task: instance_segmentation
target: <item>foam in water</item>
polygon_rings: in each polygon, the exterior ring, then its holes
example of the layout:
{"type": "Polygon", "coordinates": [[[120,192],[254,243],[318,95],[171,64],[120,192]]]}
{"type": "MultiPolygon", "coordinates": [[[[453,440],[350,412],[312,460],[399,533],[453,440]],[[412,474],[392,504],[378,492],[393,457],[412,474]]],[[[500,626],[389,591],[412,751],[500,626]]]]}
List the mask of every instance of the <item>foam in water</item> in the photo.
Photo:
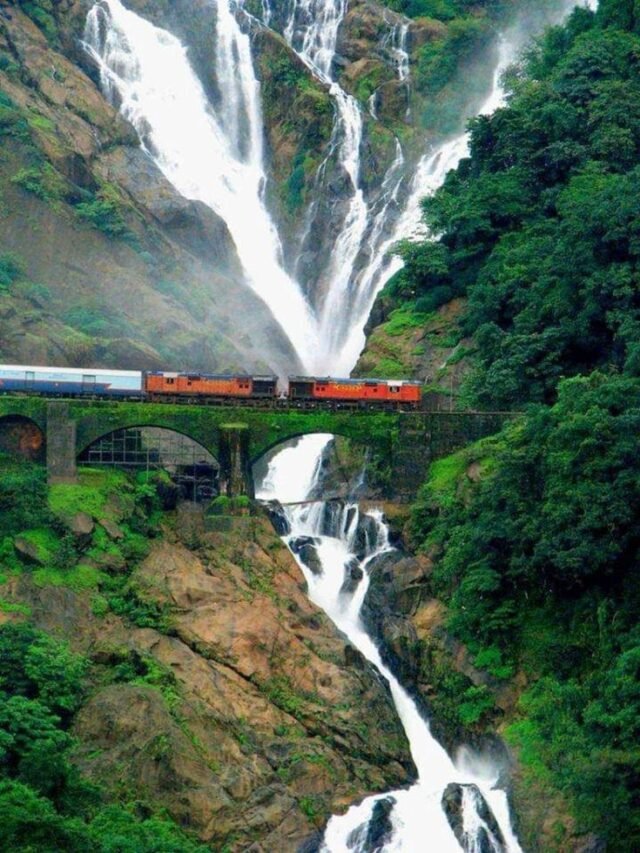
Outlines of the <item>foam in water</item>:
{"type": "MultiPolygon", "coordinates": [[[[360,613],[369,583],[367,568],[380,555],[391,549],[387,527],[380,512],[369,513],[366,536],[357,536],[363,519],[357,504],[348,504],[328,512],[326,503],[318,502],[284,508],[292,531],[284,540],[290,544],[301,536],[314,536],[323,573],[315,574],[296,556],[308,584],[309,597],[328,614],[336,625],[387,680],[399,716],[406,733],[418,775],[418,782],[410,788],[372,797],[353,807],[344,816],[331,818],[325,833],[324,850],[333,853],[354,852],[353,839],[364,834],[358,830],[368,824],[376,800],[392,796],[395,802],[391,815],[394,836],[384,850],[414,853],[417,839],[425,840],[422,849],[442,853],[461,850],[440,803],[444,790],[451,783],[476,786],[493,812],[506,843],[504,848],[497,843],[491,848],[497,852],[519,853],[520,848],[510,826],[506,795],[494,788],[497,772],[469,755],[457,767],[431,733],[428,723],[422,718],[415,704],[391,672],[383,663],[377,648],[361,623],[360,613]],[[362,549],[364,540],[364,556],[360,563],[364,573],[354,592],[344,592],[348,568],[362,549]]],[[[331,436],[305,436],[294,448],[288,448],[272,460],[258,495],[263,500],[286,497],[288,501],[302,501],[317,485],[320,474],[318,455],[326,448],[331,436]]],[[[469,850],[473,853],[473,840],[483,827],[487,831],[474,795],[463,789],[464,828],[471,838],[469,850]]]]}
{"type": "Polygon", "coordinates": [[[138,131],[142,145],[181,195],[208,204],[227,224],[250,286],[266,303],[292,343],[306,368],[314,371],[318,332],[316,320],[298,285],[283,271],[280,239],[262,198],[266,181],[263,159],[263,127],[258,83],[255,76],[249,38],[241,30],[227,0],[217,1],[215,59],[221,97],[219,109],[214,114],[201,84],[188,59],[186,49],[176,37],[125,8],[119,0],[100,0],[89,12],[84,38],[86,47],[99,68],[104,91],[138,131]]]}

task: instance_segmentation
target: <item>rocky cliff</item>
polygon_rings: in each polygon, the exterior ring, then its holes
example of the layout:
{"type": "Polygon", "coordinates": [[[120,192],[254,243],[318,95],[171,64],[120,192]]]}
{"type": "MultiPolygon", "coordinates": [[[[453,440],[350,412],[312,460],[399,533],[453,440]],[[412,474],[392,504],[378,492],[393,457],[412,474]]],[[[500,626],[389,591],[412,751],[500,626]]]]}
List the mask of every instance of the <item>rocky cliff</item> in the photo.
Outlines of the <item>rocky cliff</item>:
{"type": "Polygon", "coordinates": [[[73,759],[85,777],[98,784],[108,800],[125,803],[134,800],[153,814],[165,810],[175,821],[217,850],[294,850],[313,835],[331,813],[342,810],[364,794],[408,784],[415,771],[386,686],[305,595],[303,578],[292,556],[261,515],[217,516],[212,531],[200,512],[184,508],[158,516],[147,487],[134,489],[123,477],[86,472],[79,486],[56,486],[48,495],[54,523],[13,538],[16,556],[6,560],[0,588],[0,623],[24,621],[68,641],[90,662],[85,701],[74,719],[73,734],[77,740],[73,759]],[[148,550],[133,529],[148,524],[153,546],[148,550]]]}
{"type": "Polygon", "coordinates": [[[0,132],[3,156],[0,165],[0,256],[15,269],[0,288],[0,357],[12,361],[98,364],[132,368],[169,366],[229,369],[279,367],[296,362],[295,356],[268,310],[243,283],[239,262],[225,224],[207,206],[181,198],[139,147],[137,136],[100,94],[80,39],[88,3],[64,2],[40,5],[0,3],[0,132]]]}

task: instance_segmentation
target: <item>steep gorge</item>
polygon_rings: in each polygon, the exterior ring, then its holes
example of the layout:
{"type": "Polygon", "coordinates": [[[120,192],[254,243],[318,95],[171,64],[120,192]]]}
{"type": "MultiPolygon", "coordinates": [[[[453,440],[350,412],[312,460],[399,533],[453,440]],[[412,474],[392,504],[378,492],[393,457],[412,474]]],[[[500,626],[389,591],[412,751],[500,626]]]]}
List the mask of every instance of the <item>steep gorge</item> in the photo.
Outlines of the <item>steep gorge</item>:
{"type": "MultiPolygon", "coordinates": [[[[340,127],[339,123],[333,126],[330,135],[328,132],[329,126],[327,121],[329,100],[331,96],[331,87],[337,84],[329,75],[326,79],[310,83],[307,79],[304,64],[297,63],[288,50],[285,42],[249,21],[246,25],[249,30],[254,26],[258,27],[253,36],[255,43],[260,44],[261,38],[263,47],[258,63],[260,67],[260,62],[264,62],[262,73],[272,65],[273,59],[263,60],[264,56],[277,57],[286,57],[288,68],[284,68],[285,62],[281,64],[282,73],[285,80],[291,82],[291,73],[295,82],[295,88],[305,90],[299,94],[304,95],[301,106],[304,104],[313,105],[315,116],[318,120],[315,132],[320,159],[325,151],[329,151],[329,157],[326,161],[326,168],[320,170],[320,174],[329,181],[328,188],[334,195],[334,203],[328,206],[320,217],[323,223],[333,222],[333,217],[338,223],[343,222],[344,233],[355,234],[355,238],[347,248],[351,255],[345,249],[345,253],[338,252],[339,259],[344,258],[346,267],[350,272],[353,267],[354,260],[360,253],[362,246],[366,242],[365,236],[369,227],[369,250],[373,245],[373,250],[370,254],[369,260],[379,265],[379,255],[380,247],[385,245],[385,241],[389,242],[389,231],[386,231],[387,213],[389,217],[388,221],[393,223],[394,219],[391,208],[397,213],[400,208],[398,197],[399,188],[402,182],[400,175],[400,167],[404,165],[403,160],[405,155],[398,151],[398,139],[392,149],[391,145],[387,145],[387,149],[384,154],[387,166],[378,172],[378,179],[366,177],[366,169],[361,168],[363,162],[358,164],[358,171],[344,170],[344,162],[342,166],[342,174],[338,177],[332,176],[332,168],[336,170],[336,163],[331,163],[331,155],[332,145],[334,153],[340,149],[344,152],[344,142],[340,146],[335,138],[336,126],[340,127]],[[365,223],[363,217],[367,218],[369,209],[374,210],[378,205],[378,212],[385,214],[378,222],[385,221],[385,229],[379,228],[374,240],[372,236],[376,230],[376,220],[374,216],[365,223]],[[371,180],[371,187],[377,186],[381,176],[384,176],[381,184],[382,194],[376,197],[375,190],[372,195],[367,196],[367,182],[371,180]],[[305,85],[301,87],[299,81],[305,79],[305,85]],[[363,179],[360,185],[360,178],[363,179]],[[345,176],[349,179],[345,181],[345,176]],[[345,185],[347,190],[345,193],[345,185]]],[[[358,74],[354,71],[349,81],[349,64],[347,63],[344,72],[338,75],[340,82],[345,88],[342,94],[333,93],[338,103],[341,103],[344,109],[342,121],[342,130],[344,131],[350,120],[356,122],[352,126],[357,143],[358,155],[361,149],[360,138],[360,132],[364,133],[364,125],[359,124],[362,120],[358,106],[355,101],[351,101],[349,93],[353,91],[360,96],[361,104],[363,99],[364,89],[358,90],[357,84],[360,79],[358,74]],[[349,111],[352,107],[358,111],[358,116],[354,119],[353,114],[349,119],[349,111]]],[[[280,819],[284,811],[291,803],[285,798],[282,802],[278,801],[278,805],[274,807],[276,814],[273,829],[265,824],[261,824],[254,827],[257,836],[261,841],[266,838],[266,844],[282,843],[282,838],[286,839],[285,844],[297,844],[302,838],[300,819],[298,814],[293,822],[293,829],[283,828],[284,821],[280,819]],[[269,835],[270,832],[276,832],[273,836],[269,835]]],[[[104,696],[104,709],[94,705],[90,705],[86,716],[79,717],[79,733],[85,737],[94,738],[100,736],[100,731],[112,724],[109,716],[113,709],[110,705],[111,695],[104,696]],[[96,718],[103,721],[98,723],[96,728],[92,729],[93,722],[96,718]],[[105,716],[103,720],[99,715],[104,712],[105,716]]],[[[335,269],[332,273],[332,282],[338,284],[338,288],[333,293],[328,285],[320,285],[315,292],[315,296],[321,305],[323,301],[322,296],[324,294],[324,307],[331,306],[331,295],[335,299],[333,313],[329,312],[330,316],[336,317],[336,311],[340,308],[344,309],[345,302],[352,304],[356,301],[353,291],[349,290],[352,282],[340,281],[340,271],[335,269]]],[[[398,84],[403,84],[405,80],[401,78],[405,68],[404,63],[404,57],[401,62],[397,57],[397,52],[401,51],[401,43],[395,40],[400,37],[397,34],[396,26],[403,26],[398,19],[385,17],[385,24],[391,24],[390,31],[396,35],[390,35],[385,47],[389,52],[388,61],[391,56],[390,65],[398,75],[398,84]],[[392,55],[389,43],[393,44],[393,49],[396,53],[392,55]]],[[[338,336],[327,347],[327,351],[319,362],[311,362],[305,357],[301,358],[304,364],[321,367],[328,363],[332,365],[340,364],[340,369],[344,370],[343,364],[348,362],[350,367],[353,362],[351,351],[348,351],[345,357],[345,361],[339,362],[331,361],[330,354],[335,358],[335,353],[341,349],[340,341],[345,339],[338,336]]],[[[281,120],[280,130],[276,133],[270,132],[272,150],[268,152],[269,167],[273,169],[273,164],[277,163],[278,159],[276,152],[282,140],[290,134],[291,129],[285,126],[286,120],[282,114],[276,111],[277,118],[275,122],[275,127],[281,120]],[[282,134],[279,140],[278,133],[282,134]]],[[[294,230],[291,240],[286,242],[282,247],[283,251],[279,258],[277,250],[273,256],[286,273],[287,265],[291,266],[295,251],[291,248],[304,242],[301,238],[304,234],[304,229],[296,235],[294,230]]],[[[368,791],[378,788],[382,788],[387,790],[400,780],[406,781],[406,770],[404,776],[395,767],[393,772],[383,778],[379,776],[374,782],[372,776],[367,779],[363,786],[368,791]]],[[[340,808],[346,804],[344,800],[339,801],[331,799],[329,795],[329,788],[316,791],[312,795],[319,797],[318,802],[314,801],[313,809],[315,809],[314,814],[320,822],[320,810],[340,808]],[[321,805],[317,804],[321,801],[321,805]]],[[[382,114],[385,110],[384,101],[384,94],[387,83],[395,82],[395,77],[390,80],[381,82],[382,95],[379,91],[377,95],[372,91],[367,91],[367,99],[371,117],[374,121],[374,116],[382,114]]],[[[282,203],[283,195],[274,192],[270,202],[267,198],[267,203],[275,221],[281,223],[286,221],[287,214],[286,205],[282,203]]],[[[111,770],[110,758],[107,754],[103,767],[99,760],[94,764],[86,765],[91,774],[102,780],[107,786],[111,770]]],[[[316,199],[312,199],[306,211],[306,219],[300,216],[296,218],[307,228],[312,228],[313,216],[318,215],[318,211],[323,204],[321,192],[317,195],[320,201],[316,204],[316,199]]],[[[365,290],[365,296],[363,304],[366,310],[362,306],[355,313],[358,318],[357,323],[362,322],[368,313],[368,305],[377,287],[373,287],[370,291],[365,290]]],[[[193,594],[189,591],[184,600],[172,594],[171,608],[176,607],[179,611],[182,607],[191,609],[192,605],[193,594]]],[[[156,21],[162,25],[167,23],[169,13],[175,13],[175,8],[157,10],[153,16],[156,21]]],[[[171,560],[166,556],[173,554],[169,543],[164,543],[161,550],[160,562],[167,559],[170,564],[171,560]]],[[[282,701],[282,681],[275,685],[271,685],[278,688],[271,697],[277,706],[278,701],[282,701]]],[[[460,145],[460,141],[456,140],[452,153],[453,157],[452,166],[465,147],[460,145]]],[[[210,817],[207,812],[200,823],[196,828],[200,830],[201,837],[210,840],[213,836],[207,837],[208,829],[203,832],[202,827],[210,817]]],[[[415,107],[408,103],[405,92],[402,106],[404,119],[407,119],[407,109],[411,112],[415,107]]],[[[233,266],[233,274],[238,274],[242,258],[237,259],[232,258],[230,262],[230,270],[233,266]]],[[[219,588],[207,590],[209,594],[217,599],[221,597],[226,601],[225,596],[228,591],[222,594],[219,588]]],[[[347,42],[343,42],[340,48],[347,56],[354,47],[347,42]]],[[[109,753],[112,749],[117,756],[113,760],[118,760],[118,751],[113,743],[107,742],[104,747],[109,753]]],[[[157,575],[161,578],[164,565],[153,563],[152,568],[157,575]]],[[[214,634],[225,635],[225,626],[216,622],[214,634]]],[[[236,614],[242,634],[249,634],[241,616],[236,614]]],[[[297,183],[301,196],[305,195],[304,180],[301,184],[301,177],[299,172],[297,183]]],[[[191,574],[198,578],[200,571],[195,563],[190,563],[191,574]]],[[[207,640],[202,633],[196,632],[196,642],[206,644],[207,640]]],[[[252,552],[248,559],[252,565],[256,562],[260,563],[258,555],[252,552]]],[[[223,824],[225,831],[234,832],[236,828],[233,823],[226,825],[223,817],[223,824]]],[[[135,4],[143,12],[150,14],[149,4],[135,4]]],[[[298,809],[305,815],[309,810],[309,802],[305,798],[305,804],[298,809]]],[[[285,177],[284,166],[281,166],[283,184],[289,184],[291,176],[285,177]]],[[[295,363],[295,360],[287,364],[286,347],[286,343],[283,347],[284,356],[281,363],[289,365],[295,363]]],[[[438,174],[443,174],[446,163],[439,162],[437,166],[438,174]]],[[[52,200],[55,202],[74,205],[65,197],[52,200]]],[[[189,627],[185,628],[180,617],[176,620],[180,626],[179,632],[185,630],[189,633],[189,627]]],[[[346,704],[361,701],[353,698],[355,694],[348,694],[346,704]]],[[[255,665],[255,661],[241,661],[241,666],[248,665],[250,670],[255,665]]],[[[141,697],[127,694],[134,704],[142,701],[141,697]]],[[[136,777],[139,781],[147,778],[148,772],[142,767],[142,776],[136,777]]],[[[177,666],[176,659],[165,655],[166,661],[163,657],[163,663],[170,661],[177,666]]],[[[141,570],[140,579],[144,581],[150,580],[144,574],[144,564],[141,570]]],[[[369,270],[363,260],[358,265],[364,270],[363,275],[369,270]]],[[[372,168],[378,165],[373,156],[368,164],[372,168]]],[[[247,836],[243,836],[242,840],[234,839],[233,843],[244,844],[247,836]]],[[[362,26],[366,32],[367,22],[360,19],[358,26],[362,26]]],[[[228,233],[222,229],[222,233],[228,246],[229,244],[228,233]]],[[[153,150],[153,146],[149,146],[150,151],[157,160],[158,152],[153,150]]],[[[216,540],[216,545],[221,551],[224,547],[220,540],[216,540]]],[[[260,801],[262,808],[258,809],[264,818],[264,801],[260,801]]],[[[270,358],[268,362],[270,367],[275,365],[278,370],[277,363],[270,358]]],[[[216,87],[216,80],[213,79],[210,84],[212,92],[216,87]]],[[[382,267],[374,272],[380,277],[380,283],[382,283],[381,271],[382,267]]],[[[215,198],[209,206],[214,208],[219,199],[215,198]]],[[[42,175],[36,182],[38,187],[42,187],[42,175]]],[[[280,154],[281,163],[286,163],[286,156],[280,154]]],[[[189,812],[194,811],[194,804],[190,803],[188,807],[189,812]]],[[[270,16],[270,9],[263,10],[263,15],[270,16]]],[[[389,143],[393,137],[393,132],[385,138],[389,143]]],[[[185,559],[189,559],[182,553],[175,558],[185,559]]],[[[210,13],[210,9],[202,9],[206,19],[206,15],[210,13]]],[[[318,187],[317,177],[314,177],[313,187],[318,187]]],[[[216,95],[211,94],[212,103],[216,103],[216,95]]],[[[326,239],[324,245],[324,251],[331,241],[326,239]]],[[[317,165],[317,161],[308,167],[313,170],[317,165]]],[[[402,85],[395,86],[396,91],[402,91],[402,85]]],[[[244,293],[247,298],[252,299],[249,293],[247,289],[244,293]]],[[[183,19],[182,27],[187,34],[187,29],[183,19]]],[[[280,674],[275,676],[270,675],[267,680],[267,683],[271,677],[280,678],[280,674]]],[[[205,213],[201,210],[202,215],[211,216],[209,211],[205,213]]],[[[317,257],[322,257],[322,245],[317,257]]],[[[320,332],[320,339],[325,341],[325,336],[320,332]]],[[[218,98],[222,98],[221,103],[225,100],[218,91],[218,98]]],[[[232,667],[235,671],[235,660],[231,661],[232,667]]],[[[284,25],[283,30],[286,36],[287,24],[284,25]]],[[[304,691],[308,692],[308,685],[304,685],[304,691]]],[[[285,702],[289,702],[290,697],[285,696],[285,702]]],[[[131,771],[134,775],[138,773],[138,769],[131,771]]],[[[246,815],[242,814],[242,821],[246,820],[246,815]]],[[[289,33],[289,37],[295,43],[293,36],[289,33]]],[[[206,46],[202,55],[206,57],[206,46]]],[[[44,177],[50,177],[45,170],[44,177]]],[[[340,162],[336,171],[340,172],[340,162]]],[[[176,810],[175,814],[180,818],[180,814],[176,810]]],[[[335,52],[337,48],[332,47],[331,51],[335,52]]],[[[232,649],[234,647],[235,639],[231,644],[232,649]]],[[[323,811],[321,816],[325,816],[327,812],[323,811]]],[[[15,294],[11,294],[12,299],[16,298],[15,294]]],[[[371,66],[367,66],[367,71],[371,70],[371,66]]],[[[225,759],[231,755],[231,749],[225,759]]],[[[326,69],[333,74],[333,69],[326,69]]],[[[405,151],[409,150],[410,146],[406,146],[405,151]]],[[[289,151],[294,149],[290,144],[289,151]]],[[[396,103],[401,104],[398,97],[396,103]]],[[[236,593],[228,593],[233,597],[236,593]]],[[[369,154],[374,149],[369,148],[369,154]]],[[[51,204],[51,198],[46,201],[51,204]]],[[[142,707],[148,707],[143,702],[142,707]]],[[[163,802],[161,797],[157,802],[163,802]]],[[[141,129],[143,123],[137,127],[141,129]]],[[[102,197],[98,200],[106,201],[102,197]]],[[[243,120],[240,116],[240,125],[243,120]]],[[[144,139],[144,130],[141,135],[144,139]]],[[[27,189],[28,193],[34,190],[27,189]]],[[[118,103],[117,96],[114,101],[118,103]]],[[[378,152],[381,159],[383,155],[378,152]]],[[[355,65],[359,60],[354,60],[355,65]]],[[[268,300],[268,295],[263,297],[268,300]]],[[[253,568],[248,573],[252,574],[253,568]]],[[[347,695],[342,693],[342,698],[347,695]]],[[[116,166],[116,174],[117,170],[120,166],[116,166]]],[[[156,643],[156,637],[152,641],[156,643]]],[[[308,813],[307,818],[312,817],[308,813]]],[[[314,235],[317,230],[313,229],[314,235]]],[[[361,330],[357,329],[358,335],[361,330]]],[[[426,616],[427,622],[430,617],[426,616]]],[[[330,697],[334,699],[341,697],[330,697]]],[[[343,56],[340,55],[340,62],[343,56]]],[[[367,124],[371,123],[366,119],[367,124]]],[[[201,61],[206,62],[206,58],[201,61]]],[[[368,133],[371,128],[367,128],[368,133]]],[[[423,162],[427,162],[423,157],[423,162]]],[[[283,293],[279,293],[280,298],[283,293]]],[[[346,331],[351,332],[351,328],[346,331]]],[[[297,354],[302,356],[302,352],[297,354]]],[[[148,159],[144,162],[149,163],[148,159]]],[[[442,160],[442,151],[440,155],[442,160]]],[[[408,325],[411,326],[411,320],[408,325]]],[[[19,601],[23,599],[18,597],[19,601]]],[[[27,177],[22,180],[26,181],[27,177]]],[[[220,568],[219,564],[216,568],[220,568]]],[[[285,675],[285,679],[289,677],[285,675]]],[[[361,781],[365,781],[359,777],[361,781]]]]}

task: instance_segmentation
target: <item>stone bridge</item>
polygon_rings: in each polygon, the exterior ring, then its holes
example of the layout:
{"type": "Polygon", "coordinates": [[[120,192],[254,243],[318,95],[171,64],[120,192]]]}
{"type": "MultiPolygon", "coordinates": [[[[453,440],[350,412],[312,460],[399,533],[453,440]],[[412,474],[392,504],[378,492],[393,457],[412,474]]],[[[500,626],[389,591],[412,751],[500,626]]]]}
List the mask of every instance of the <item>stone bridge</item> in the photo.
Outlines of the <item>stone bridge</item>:
{"type": "Polygon", "coordinates": [[[220,463],[220,482],[228,495],[253,494],[252,465],[264,454],[284,441],[312,433],[329,433],[345,437],[371,449],[390,467],[396,498],[412,498],[424,478],[429,462],[497,431],[514,413],[450,412],[343,411],[327,409],[263,408],[225,406],[74,400],[54,400],[38,397],[0,396],[0,429],[8,423],[19,423],[37,427],[46,439],[46,458],[50,482],[72,482],[76,478],[76,458],[93,443],[113,432],[127,428],[152,427],[168,429],[187,436],[206,448],[220,463]]]}

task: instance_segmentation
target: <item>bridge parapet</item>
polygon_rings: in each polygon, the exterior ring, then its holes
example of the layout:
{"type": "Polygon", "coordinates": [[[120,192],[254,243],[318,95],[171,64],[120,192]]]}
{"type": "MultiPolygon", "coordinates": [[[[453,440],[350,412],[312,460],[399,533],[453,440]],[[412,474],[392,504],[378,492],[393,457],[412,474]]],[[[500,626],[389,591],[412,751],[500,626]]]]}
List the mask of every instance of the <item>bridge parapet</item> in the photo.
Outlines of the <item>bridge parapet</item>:
{"type": "Polygon", "coordinates": [[[327,433],[342,436],[373,450],[390,467],[392,485],[397,499],[410,500],[424,480],[429,463],[474,441],[498,431],[516,413],[452,412],[396,412],[292,409],[162,404],[74,399],[53,401],[38,397],[0,396],[0,417],[19,415],[33,420],[47,435],[47,462],[50,479],[56,482],[74,480],[76,457],[97,440],[114,431],[130,428],[154,427],[168,429],[188,436],[206,448],[220,462],[227,495],[253,494],[251,467],[264,453],[283,442],[306,434],[327,433]]]}

